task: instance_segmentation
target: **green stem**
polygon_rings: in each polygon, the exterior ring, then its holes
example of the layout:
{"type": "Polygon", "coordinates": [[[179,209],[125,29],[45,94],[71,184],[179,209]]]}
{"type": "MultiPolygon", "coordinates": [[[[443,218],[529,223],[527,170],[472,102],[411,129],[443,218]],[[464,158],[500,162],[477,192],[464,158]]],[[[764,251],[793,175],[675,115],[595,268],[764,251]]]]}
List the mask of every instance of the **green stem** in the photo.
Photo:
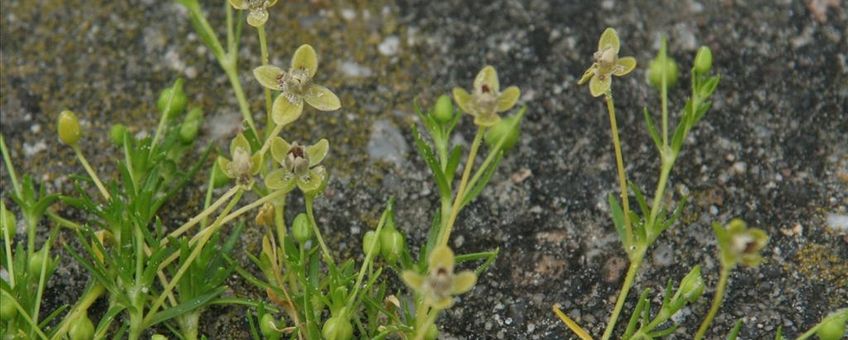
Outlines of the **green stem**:
{"type": "MultiPolygon", "coordinates": [[[[13,228],[16,226],[8,226],[3,228],[3,237],[5,247],[6,255],[6,267],[9,273],[9,277],[10,287],[13,288],[15,287],[15,275],[13,263],[13,255],[11,249],[11,244],[13,241],[9,232],[9,228],[13,228]]],[[[7,219],[6,214],[9,213],[5,208],[0,211],[1,215],[0,220],[3,224],[7,219]]]]}
{"type": "MultiPolygon", "coordinates": [[[[668,146],[668,93],[667,74],[668,70],[667,65],[663,65],[662,69],[661,86],[661,99],[662,119],[663,141],[663,146],[668,146]]],[[[663,60],[667,60],[666,51],[667,47],[667,43],[665,38],[663,36],[661,50],[661,54],[660,58],[663,60]]]]}
{"type": "Polygon", "coordinates": [[[633,239],[632,226],[630,220],[630,212],[627,187],[627,180],[624,166],[615,113],[615,109],[612,94],[609,89],[605,94],[605,98],[610,120],[611,131],[616,158],[617,172],[619,181],[620,193],[623,208],[625,229],[625,238],[624,243],[628,248],[626,250],[630,255],[631,251],[629,248],[633,246],[633,239]]]}
{"type": "Polygon", "coordinates": [[[730,272],[731,272],[732,268],[723,266],[715,295],[714,295],[711,307],[707,315],[698,330],[694,338],[696,340],[704,339],[703,338],[707,331],[723,301],[724,296],[730,272]]]}
{"type": "MultiPolygon", "coordinates": [[[[232,57],[232,63],[219,61],[224,69],[236,95],[243,118],[247,123],[254,135],[258,137],[259,135],[256,129],[254,121],[244,92],[241,85],[235,66],[236,64],[235,57],[232,57]]],[[[229,53],[235,53],[234,51],[229,53]]]]}
{"type": "Polygon", "coordinates": [[[72,148],[76,154],[80,162],[86,171],[95,183],[95,184],[104,198],[108,201],[112,198],[109,193],[104,186],[97,175],[94,171],[85,157],[78,145],[73,145],[72,148]]]}
{"type": "MultiPolygon", "coordinates": [[[[212,167],[210,170],[209,180],[207,186],[204,202],[204,211],[208,210],[212,201],[212,198],[214,189],[214,185],[215,175],[214,177],[216,163],[213,163],[212,167]]],[[[208,214],[207,216],[203,216],[200,220],[201,229],[206,228],[208,221],[208,214]]]]}
{"type": "Polygon", "coordinates": [[[237,190],[235,195],[232,199],[219,215],[215,222],[208,228],[203,230],[197,236],[203,235],[195,245],[193,250],[180,267],[170,282],[152,305],[148,314],[144,321],[145,324],[149,323],[154,315],[162,305],[165,299],[179,281],[202,250],[206,243],[220,226],[224,225],[224,220],[226,215],[238,202],[243,194],[243,190],[237,190]]]}
{"type": "Polygon", "coordinates": [[[65,334],[66,334],[72,323],[78,319],[82,313],[86,312],[97,299],[102,296],[106,289],[101,284],[94,282],[87,290],[77,303],[73,310],[63,319],[56,332],[51,338],[53,340],[57,340],[63,338],[65,334]]]}
{"type": "Polygon", "coordinates": [[[307,215],[311,224],[319,244],[322,250],[323,256],[325,261],[333,268],[335,267],[334,261],[324,241],[313,214],[313,202],[314,198],[310,195],[306,195],[305,199],[307,215]]]}
{"type": "MultiPolygon", "coordinates": [[[[257,29],[260,44],[261,54],[261,61],[263,66],[268,65],[269,63],[269,56],[265,31],[264,25],[260,25],[257,29]]],[[[265,87],[264,90],[266,113],[266,127],[267,131],[273,130],[274,124],[271,113],[272,102],[271,99],[271,92],[269,88],[265,87]]],[[[271,135],[267,136],[270,137],[271,135]]]]}
{"type": "Polygon", "coordinates": [[[472,144],[459,186],[447,221],[443,221],[443,226],[440,231],[440,237],[437,246],[447,246],[452,229],[458,215],[465,193],[466,188],[472,168],[473,168],[475,159],[483,138],[486,127],[479,126],[472,144]]]}
{"type": "Polygon", "coordinates": [[[434,324],[436,319],[438,315],[441,310],[433,308],[429,312],[427,317],[422,324],[421,323],[417,329],[416,334],[414,338],[416,340],[423,340],[428,331],[430,326],[434,324]]]}
{"type": "MultiPolygon", "coordinates": [[[[377,243],[378,242],[372,242],[371,248],[367,250],[366,255],[364,262],[361,267],[357,277],[353,292],[350,297],[347,303],[345,310],[352,310],[354,304],[356,300],[356,297],[359,291],[366,272],[370,266],[371,266],[377,243]]],[[[387,218],[387,214],[385,212],[379,222],[375,232],[376,235],[380,235],[382,229],[385,224],[387,218]]]]}
{"type": "Polygon", "coordinates": [[[203,211],[169,234],[167,238],[163,239],[163,242],[171,238],[175,238],[179,236],[185,232],[196,224],[205,219],[212,213],[216,210],[223,204],[229,200],[229,198],[238,192],[240,187],[238,186],[234,186],[217,200],[203,211]]]}
{"type": "Polygon", "coordinates": [[[633,285],[635,278],[644,256],[644,249],[640,248],[636,254],[635,258],[631,258],[631,262],[628,269],[622,288],[616,302],[615,306],[602,337],[602,340],[606,340],[610,339],[614,331],[617,320],[621,312],[629,292],[633,285]]]}
{"type": "Polygon", "coordinates": [[[3,159],[13,187],[14,191],[17,196],[21,196],[21,190],[19,182],[17,181],[17,177],[12,163],[10,157],[3,135],[0,134],[0,150],[2,153],[3,159]]]}
{"type": "Polygon", "coordinates": [[[662,165],[660,173],[660,176],[652,203],[650,215],[646,228],[652,235],[649,236],[649,242],[658,235],[653,235],[654,226],[660,210],[662,197],[667,186],[668,178],[673,166],[676,156],[672,155],[661,157],[662,161],[662,165]]]}
{"type": "Polygon", "coordinates": [[[57,234],[59,229],[52,229],[48,238],[40,251],[43,252],[44,260],[41,265],[35,299],[35,304],[33,308],[32,317],[35,322],[38,322],[43,293],[45,287],[48,262],[50,262],[50,251],[51,245],[57,234]]]}

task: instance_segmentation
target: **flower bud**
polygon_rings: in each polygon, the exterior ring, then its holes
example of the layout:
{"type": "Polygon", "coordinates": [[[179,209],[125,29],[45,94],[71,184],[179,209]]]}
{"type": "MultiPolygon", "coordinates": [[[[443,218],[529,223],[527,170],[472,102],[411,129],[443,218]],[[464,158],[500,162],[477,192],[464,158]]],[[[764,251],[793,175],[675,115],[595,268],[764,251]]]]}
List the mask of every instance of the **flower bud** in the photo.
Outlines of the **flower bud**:
{"type": "Polygon", "coordinates": [[[280,338],[280,332],[277,330],[278,328],[277,322],[272,314],[268,313],[261,316],[259,326],[261,332],[265,338],[271,340],[275,340],[280,338]]]}
{"type": "Polygon", "coordinates": [[[4,239],[8,233],[9,240],[13,240],[15,236],[16,232],[16,227],[17,223],[15,215],[12,211],[7,210],[4,202],[0,201],[0,214],[2,217],[0,220],[0,239],[4,239]]]}
{"type": "Polygon", "coordinates": [[[71,340],[86,340],[93,339],[95,329],[93,324],[91,320],[87,317],[87,312],[83,311],[80,317],[74,321],[71,325],[68,333],[71,340]]]}
{"type": "Polygon", "coordinates": [[[60,113],[57,127],[60,140],[65,144],[72,146],[76,145],[81,136],[81,130],[78,119],[74,113],[68,110],[65,110],[60,113]]]}
{"type": "Polygon", "coordinates": [[[454,110],[452,102],[450,97],[446,95],[441,95],[437,100],[435,104],[432,112],[432,116],[440,123],[447,123],[453,118],[454,114],[454,110]]]}
{"type": "Polygon", "coordinates": [[[697,52],[694,63],[694,68],[697,73],[702,74],[709,72],[711,68],[712,64],[712,54],[710,49],[705,46],[701,46],[697,52]]]}
{"type": "Polygon", "coordinates": [[[389,262],[395,262],[400,256],[405,247],[405,241],[403,236],[396,229],[392,228],[388,229],[384,227],[380,234],[381,252],[382,256],[389,262]]]}
{"type": "Polygon", "coordinates": [[[494,148],[499,143],[502,138],[505,138],[502,147],[503,150],[508,151],[515,145],[518,140],[520,131],[519,130],[520,124],[516,124],[513,129],[513,125],[518,118],[517,114],[500,120],[499,122],[488,130],[485,135],[485,141],[490,148],[494,148]]]}
{"type": "Polygon", "coordinates": [[[165,336],[161,334],[154,334],[151,338],[151,340],[167,340],[169,339],[165,336]]]}
{"type": "Polygon", "coordinates": [[[46,248],[43,248],[42,250],[34,252],[32,256],[29,259],[28,268],[28,272],[31,277],[36,278],[40,276],[42,266],[44,265],[44,261],[47,261],[46,266],[46,271],[49,272],[52,264],[52,259],[48,257],[45,253],[46,248]]]}
{"type": "Polygon", "coordinates": [[[676,63],[672,58],[658,56],[657,58],[653,59],[650,63],[647,73],[646,73],[649,84],[657,89],[661,89],[663,76],[665,74],[666,84],[667,88],[675,85],[678,78],[678,68],[676,63]]]}
{"type": "Polygon", "coordinates": [[[816,334],[820,340],[834,340],[843,339],[845,333],[846,319],[848,319],[848,312],[844,312],[842,316],[832,317],[828,320],[820,325],[816,332],[816,334]]]}
{"type": "Polygon", "coordinates": [[[17,310],[12,301],[14,298],[8,295],[3,292],[0,292],[0,321],[7,321],[12,319],[16,316],[17,310]]]}
{"type": "Polygon", "coordinates": [[[293,222],[292,229],[292,233],[295,239],[300,243],[304,243],[312,238],[312,229],[309,222],[308,217],[303,213],[299,213],[295,218],[293,222]]]}
{"type": "Polygon", "coordinates": [[[328,319],[324,324],[322,328],[322,334],[324,339],[333,340],[342,340],[351,339],[353,336],[353,328],[349,320],[343,319],[339,316],[335,316],[328,319]]]}
{"type": "Polygon", "coordinates": [[[198,108],[194,108],[189,111],[181,125],[179,133],[180,138],[183,143],[190,143],[196,138],[202,124],[203,114],[202,109],[198,108]]]}
{"type": "Polygon", "coordinates": [[[274,222],[274,218],[275,210],[273,205],[269,203],[265,203],[259,210],[256,216],[255,221],[256,224],[262,226],[271,226],[274,222]]]}
{"type": "Polygon", "coordinates": [[[122,146],[124,142],[124,137],[128,132],[126,127],[122,124],[114,124],[110,130],[110,138],[113,143],[118,146],[122,146]]]}
{"type": "Polygon", "coordinates": [[[163,90],[162,91],[157,101],[157,107],[161,113],[167,117],[171,117],[182,112],[185,108],[187,102],[187,98],[182,88],[183,80],[181,79],[177,79],[172,86],[163,90]]]}
{"type": "Polygon", "coordinates": [[[371,230],[371,231],[366,232],[363,238],[363,251],[367,256],[372,248],[375,253],[375,255],[380,253],[381,244],[380,240],[376,231],[371,230]]]}
{"type": "Polygon", "coordinates": [[[696,266],[682,279],[678,289],[680,296],[690,303],[694,303],[697,299],[701,297],[705,289],[705,285],[702,276],[700,266],[696,266]]]}

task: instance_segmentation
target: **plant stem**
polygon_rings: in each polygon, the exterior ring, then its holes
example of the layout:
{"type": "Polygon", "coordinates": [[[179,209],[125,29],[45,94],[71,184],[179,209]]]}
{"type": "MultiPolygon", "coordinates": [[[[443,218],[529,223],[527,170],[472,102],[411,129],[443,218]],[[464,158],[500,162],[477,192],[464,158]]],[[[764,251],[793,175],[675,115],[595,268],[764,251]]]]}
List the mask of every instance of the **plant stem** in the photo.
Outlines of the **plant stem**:
{"type": "Polygon", "coordinates": [[[723,301],[724,296],[729,276],[732,269],[731,267],[723,266],[720,275],[720,277],[715,295],[714,295],[711,307],[707,315],[698,330],[694,338],[696,340],[704,339],[703,338],[707,331],[723,301]]]}
{"type": "Polygon", "coordinates": [[[314,198],[310,195],[306,195],[305,199],[307,215],[311,224],[319,244],[322,250],[323,256],[325,261],[334,268],[335,264],[333,259],[322,237],[320,230],[317,225],[313,212],[313,202],[314,198]]]}
{"type": "MultiPolygon", "coordinates": [[[[265,31],[264,24],[257,27],[257,30],[259,38],[261,53],[261,61],[263,66],[268,65],[269,63],[269,56],[265,31]]],[[[272,105],[271,96],[271,92],[269,88],[265,87],[264,90],[266,113],[266,127],[267,131],[271,131],[274,126],[274,122],[271,115],[271,109],[272,105]]]]}
{"type": "MultiPolygon", "coordinates": [[[[255,136],[259,136],[258,132],[256,129],[255,125],[245,94],[243,90],[236,70],[235,69],[235,60],[231,63],[233,64],[221,62],[221,65],[224,69],[236,95],[243,118],[255,136]]],[[[229,53],[235,53],[234,51],[229,53]]],[[[235,57],[231,58],[235,59],[235,57]]]]}
{"type": "Polygon", "coordinates": [[[627,249],[633,245],[633,241],[632,228],[630,220],[630,213],[627,186],[627,182],[618,131],[615,113],[615,109],[611,90],[608,90],[605,94],[606,103],[609,115],[612,136],[616,159],[617,170],[618,174],[620,190],[620,195],[622,202],[624,216],[625,232],[625,242],[627,254],[631,254],[631,249],[627,249]]]}
{"type": "Polygon", "coordinates": [[[482,141],[483,136],[486,128],[481,126],[478,128],[470,150],[459,186],[447,221],[443,221],[444,223],[440,231],[439,241],[437,242],[437,246],[447,246],[452,229],[461,207],[460,207],[464,197],[466,188],[472,168],[473,168],[477,153],[482,141]]]}
{"type": "MultiPolygon", "coordinates": [[[[207,186],[207,190],[205,195],[204,204],[204,212],[209,208],[212,201],[212,197],[214,189],[214,181],[215,177],[214,175],[215,171],[214,170],[216,166],[216,162],[214,162],[210,171],[209,180],[207,186]]],[[[206,227],[208,220],[208,216],[203,216],[200,221],[201,229],[206,227]]]]}
{"type": "Polygon", "coordinates": [[[63,338],[72,322],[76,321],[81,313],[86,312],[91,305],[105,292],[105,288],[100,283],[93,282],[91,285],[77,303],[73,310],[66,315],[59,326],[56,332],[51,339],[56,340],[63,338]]]}
{"type": "Polygon", "coordinates": [[[615,328],[616,323],[623,307],[629,292],[633,285],[635,278],[644,256],[644,248],[639,247],[637,250],[635,257],[631,258],[631,262],[628,269],[622,288],[618,297],[612,314],[608,322],[607,326],[601,340],[606,340],[610,339],[615,328]]]}
{"type": "Polygon", "coordinates": [[[592,336],[576,322],[569,317],[563,312],[560,309],[559,305],[557,304],[552,306],[553,311],[566,325],[573,332],[582,340],[592,340],[592,336]]]}
{"type": "Polygon", "coordinates": [[[419,326],[414,339],[417,340],[423,340],[430,326],[433,325],[438,315],[441,310],[433,308],[429,311],[427,319],[419,326]]]}
{"type": "Polygon", "coordinates": [[[163,242],[167,242],[168,239],[178,237],[196,224],[205,219],[212,213],[216,210],[223,204],[232,196],[239,190],[239,186],[234,186],[213,203],[200,213],[169,234],[167,238],[163,239],[163,242]]]}
{"type": "Polygon", "coordinates": [[[73,145],[72,148],[76,154],[80,162],[86,171],[95,183],[95,184],[104,198],[108,201],[112,198],[109,193],[106,189],[93,169],[88,162],[78,145],[73,145]]]}
{"type": "MultiPolygon", "coordinates": [[[[11,249],[11,244],[13,241],[9,232],[9,228],[13,228],[16,226],[8,226],[2,228],[3,232],[3,238],[5,247],[6,257],[6,267],[8,271],[9,275],[9,279],[10,287],[13,288],[15,287],[15,275],[13,263],[13,255],[11,249]]],[[[5,223],[7,220],[6,214],[12,212],[8,212],[5,208],[1,211],[0,218],[0,223],[5,223]]]]}
{"type": "Polygon", "coordinates": [[[0,134],[0,152],[2,152],[3,159],[12,184],[12,186],[16,195],[20,197],[21,190],[19,182],[17,181],[17,177],[12,163],[10,157],[3,135],[0,134]]]}
{"type": "Polygon", "coordinates": [[[669,156],[661,156],[662,165],[661,167],[660,176],[652,203],[651,210],[648,222],[645,229],[651,234],[649,237],[649,242],[658,235],[653,235],[654,225],[662,204],[661,203],[662,198],[667,185],[668,178],[673,166],[676,156],[673,155],[669,156]]]}
{"type": "MultiPolygon", "coordinates": [[[[377,243],[373,241],[371,246],[366,253],[366,257],[361,267],[357,277],[353,292],[350,296],[349,300],[347,303],[345,310],[352,310],[354,304],[356,300],[356,296],[360,289],[361,284],[367,270],[371,265],[374,255],[377,243]]],[[[381,230],[385,224],[388,215],[384,213],[379,222],[375,232],[376,235],[380,235],[381,230]]]]}
{"type": "MultiPolygon", "coordinates": [[[[668,85],[667,81],[668,71],[667,65],[663,65],[662,69],[661,86],[661,101],[662,119],[663,141],[663,145],[664,147],[668,146],[668,85]]],[[[661,54],[660,58],[663,60],[667,60],[667,42],[664,36],[662,39],[661,54]]]]}

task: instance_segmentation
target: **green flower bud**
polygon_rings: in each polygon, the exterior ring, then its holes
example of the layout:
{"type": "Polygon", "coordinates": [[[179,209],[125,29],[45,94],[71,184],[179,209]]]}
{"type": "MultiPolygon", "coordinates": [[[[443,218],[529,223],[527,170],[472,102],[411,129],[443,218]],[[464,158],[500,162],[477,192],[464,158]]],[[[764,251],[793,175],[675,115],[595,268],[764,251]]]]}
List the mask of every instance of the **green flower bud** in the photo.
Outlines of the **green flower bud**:
{"type": "Polygon", "coordinates": [[[396,229],[392,228],[388,229],[384,227],[380,234],[381,252],[382,256],[389,262],[395,262],[400,256],[405,247],[405,241],[403,236],[396,229]]]}
{"type": "Polygon", "coordinates": [[[43,249],[34,253],[29,259],[28,268],[28,272],[31,278],[36,278],[40,276],[41,270],[45,260],[47,261],[46,266],[46,271],[49,272],[52,265],[52,259],[48,256],[45,253],[46,248],[43,249]]]}
{"type": "Polygon", "coordinates": [[[300,243],[304,243],[312,238],[312,229],[309,222],[308,217],[303,213],[299,213],[295,218],[293,222],[292,229],[292,233],[295,239],[300,243]]]}
{"type": "Polygon", "coordinates": [[[374,249],[375,255],[380,253],[381,243],[376,231],[372,230],[367,232],[366,232],[363,238],[363,252],[367,255],[372,248],[374,249]]]}
{"type": "Polygon", "coordinates": [[[678,78],[678,68],[676,63],[672,58],[658,56],[658,57],[652,60],[646,73],[647,79],[650,85],[658,89],[660,89],[662,85],[663,74],[665,74],[667,88],[675,85],[678,78]]]}
{"type": "Polygon", "coordinates": [[[848,312],[846,312],[844,316],[840,317],[832,317],[826,322],[820,325],[815,334],[822,340],[836,340],[843,339],[845,332],[846,319],[848,319],[848,312]]]}
{"type": "Polygon", "coordinates": [[[259,325],[261,332],[265,338],[271,340],[275,340],[280,338],[280,333],[277,329],[278,327],[277,322],[272,314],[268,313],[261,316],[259,325]]]}
{"type": "Polygon", "coordinates": [[[163,90],[162,91],[157,101],[157,107],[162,114],[171,117],[182,112],[185,108],[187,102],[187,98],[182,88],[183,80],[181,79],[177,79],[172,86],[163,90]]]}
{"type": "Polygon", "coordinates": [[[13,298],[5,293],[0,293],[0,321],[7,321],[12,319],[17,315],[17,310],[12,302],[13,298]]]}
{"type": "Polygon", "coordinates": [[[349,320],[340,318],[339,316],[334,316],[326,321],[322,328],[322,334],[324,339],[333,340],[342,340],[351,339],[353,336],[353,328],[349,320]]]}
{"type": "Polygon", "coordinates": [[[161,334],[154,334],[151,338],[151,340],[167,340],[169,339],[165,336],[161,334]]]}
{"type": "Polygon", "coordinates": [[[74,113],[68,110],[65,110],[60,113],[58,121],[57,128],[60,140],[65,144],[72,146],[76,145],[81,136],[81,130],[78,119],[74,113]]]}
{"type": "Polygon", "coordinates": [[[2,215],[2,219],[0,219],[0,239],[4,239],[8,233],[9,240],[13,240],[15,236],[16,232],[16,227],[17,223],[16,219],[15,214],[7,209],[4,202],[0,201],[0,215],[2,215]]]}
{"type": "Polygon", "coordinates": [[[124,137],[128,132],[126,127],[122,124],[114,124],[110,130],[110,138],[113,143],[118,146],[122,146],[124,142],[124,137]]]}
{"type": "Polygon", "coordinates": [[[703,74],[709,72],[711,68],[712,64],[712,54],[710,49],[705,46],[701,46],[697,52],[694,63],[694,68],[697,73],[703,74]]]}
{"type": "Polygon", "coordinates": [[[439,332],[438,328],[435,324],[431,324],[428,328],[424,338],[427,340],[435,340],[438,338],[439,332]]]}
{"type": "Polygon", "coordinates": [[[189,111],[180,127],[179,135],[182,142],[185,143],[190,143],[195,139],[202,124],[203,114],[202,109],[198,108],[194,108],[189,111]]]}
{"type": "Polygon", "coordinates": [[[450,97],[446,95],[441,95],[437,100],[435,104],[432,112],[432,116],[440,123],[446,123],[452,120],[454,116],[454,110],[452,101],[450,97]]]}
{"type": "Polygon", "coordinates": [[[520,132],[520,124],[515,125],[513,130],[513,125],[518,118],[517,114],[509,117],[502,119],[488,130],[485,135],[485,141],[490,148],[494,148],[499,142],[501,138],[505,138],[504,142],[502,146],[503,150],[508,151],[517,143],[520,132]]]}
{"type": "Polygon", "coordinates": [[[701,270],[699,265],[697,265],[682,279],[677,293],[688,302],[693,303],[702,296],[705,286],[703,279],[701,275],[701,270]]]}
{"type": "Polygon", "coordinates": [[[88,318],[87,314],[84,310],[80,317],[71,324],[69,331],[69,335],[71,340],[86,340],[93,339],[95,329],[92,321],[88,318]]]}

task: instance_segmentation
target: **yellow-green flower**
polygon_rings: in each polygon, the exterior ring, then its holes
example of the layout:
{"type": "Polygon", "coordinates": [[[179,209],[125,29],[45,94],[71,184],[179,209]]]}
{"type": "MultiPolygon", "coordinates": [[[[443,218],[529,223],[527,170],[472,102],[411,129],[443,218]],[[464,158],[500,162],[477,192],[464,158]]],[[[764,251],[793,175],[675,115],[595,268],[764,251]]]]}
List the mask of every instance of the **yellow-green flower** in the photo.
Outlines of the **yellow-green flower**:
{"type": "Polygon", "coordinates": [[[269,189],[290,191],[296,186],[306,193],[313,193],[320,190],[327,177],[326,169],[319,164],[325,157],[328,152],[329,146],[327,139],[323,139],[311,146],[302,146],[295,142],[290,144],[278,136],[271,139],[271,154],[274,160],[283,167],[267,174],[265,178],[266,185],[269,189]]]}
{"type": "Polygon", "coordinates": [[[253,154],[249,143],[244,134],[240,133],[231,141],[230,148],[231,160],[219,156],[217,161],[220,168],[227,177],[234,179],[240,184],[246,184],[250,182],[253,176],[259,172],[262,159],[262,155],[258,153],[253,154]]]}
{"type": "Polygon", "coordinates": [[[754,228],[748,228],[745,222],[740,219],[734,219],[725,227],[715,224],[713,225],[721,255],[721,260],[724,265],[733,266],[738,263],[751,267],[759,265],[762,260],[761,251],[768,242],[768,235],[762,229],[754,228]]]}
{"type": "Polygon", "coordinates": [[[609,90],[611,86],[612,75],[619,76],[623,76],[631,72],[636,66],[636,60],[632,57],[627,57],[619,58],[620,41],[615,30],[611,28],[607,28],[603,33],[598,44],[598,50],[593,54],[594,62],[590,68],[585,71],[577,85],[581,85],[588,81],[591,94],[595,97],[601,96],[609,90]]]}
{"type": "Polygon", "coordinates": [[[284,125],[292,122],[299,118],[303,110],[304,101],[313,107],[321,111],[332,111],[340,108],[339,98],[331,91],[323,86],[314,84],[312,80],[317,70],[318,64],[315,50],[309,44],[304,44],[297,49],[292,59],[290,68],[287,73],[277,66],[266,65],[255,68],[253,72],[256,78],[264,87],[281,92],[274,102],[272,108],[272,118],[277,125],[284,125]]]}
{"type": "Polygon", "coordinates": [[[269,16],[267,8],[273,6],[278,0],[229,0],[230,4],[235,8],[241,10],[248,10],[247,22],[252,26],[257,27],[264,25],[267,21],[269,16]]]}
{"type": "Polygon", "coordinates": [[[479,126],[490,127],[498,123],[500,119],[499,112],[503,112],[512,108],[516,103],[520,95],[519,87],[511,86],[501,92],[497,73],[494,67],[490,66],[485,66],[478,74],[473,83],[473,88],[470,94],[464,89],[457,87],[453,88],[453,95],[455,100],[462,110],[474,117],[474,123],[479,126]]]}
{"type": "Polygon", "coordinates": [[[476,282],[477,277],[475,273],[471,271],[464,271],[454,274],[454,254],[451,249],[446,246],[439,246],[431,252],[429,260],[429,270],[426,276],[409,270],[402,272],[402,279],[404,283],[423,297],[425,304],[429,305],[437,309],[442,309],[449,308],[453,303],[453,296],[464,293],[470,290],[476,282]]]}

